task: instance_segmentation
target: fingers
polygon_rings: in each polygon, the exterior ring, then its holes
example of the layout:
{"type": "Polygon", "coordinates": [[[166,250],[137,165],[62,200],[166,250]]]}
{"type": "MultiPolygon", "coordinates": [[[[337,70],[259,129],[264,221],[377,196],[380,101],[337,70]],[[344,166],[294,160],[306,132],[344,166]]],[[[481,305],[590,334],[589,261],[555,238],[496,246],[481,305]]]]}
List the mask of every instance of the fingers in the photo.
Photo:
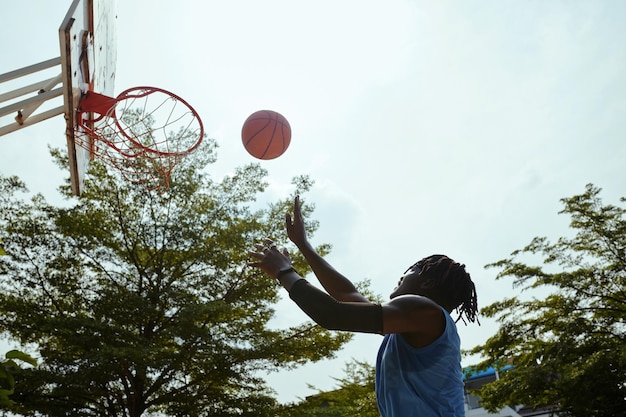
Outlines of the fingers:
{"type": "Polygon", "coordinates": [[[297,196],[294,202],[294,220],[299,222],[302,223],[301,203],[300,198],[301,197],[297,196]]]}
{"type": "Polygon", "coordinates": [[[272,250],[276,250],[277,248],[273,241],[270,239],[265,239],[263,245],[259,244],[255,245],[258,252],[268,253],[268,252],[272,250]]]}
{"type": "Polygon", "coordinates": [[[285,220],[286,228],[289,230],[293,225],[292,217],[291,217],[290,213],[286,213],[285,216],[285,220]]]}
{"type": "Polygon", "coordinates": [[[291,265],[291,259],[286,248],[278,249],[275,244],[271,239],[265,239],[262,244],[256,244],[254,250],[251,250],[247,253],[250,259],[246,264],[248,267],[259,268],[271,276],[275,276],[277,272],[291,265]]]}
{"type": "Polygon", "coordinates": [[[251,258],[252,257],[263,260],[265,256],[263,253],[259,253],[254,251],[249,251],[248,254],[251,258]]]}
{"type": "Polygon", "coordinates": [[[300,214],[299,213],[301,212],[301,207],[300,198],[298,194],[295,198],[294,203],[294,215],[298,215],[296,213],[300,214]]]}
{"type": "MultiPolygon", "coordinates": [[[[292,226],[293,226],[294,220],[289,212],[285,213],[285,222],[288,229],[292,226]]],[[[299,210],[299,204],[300,206],[299,200],[299,196],[294,197],[294,210],[293,208],[294,215],[294,219],[296,216],[296,214],[299,210]]]]}
{"type": "MultiPolygon", "coordinates": [[[[277,247],[271,239],[265,239],[263,244],[255,244],[256,251],[249,251],[248,254],[250,256],[262,260],[266,257],[269,252],[274,251],[278,251],[277,247]]],[[[285,249],[283,249],[282,252],[284,254],[285,249]]]]}

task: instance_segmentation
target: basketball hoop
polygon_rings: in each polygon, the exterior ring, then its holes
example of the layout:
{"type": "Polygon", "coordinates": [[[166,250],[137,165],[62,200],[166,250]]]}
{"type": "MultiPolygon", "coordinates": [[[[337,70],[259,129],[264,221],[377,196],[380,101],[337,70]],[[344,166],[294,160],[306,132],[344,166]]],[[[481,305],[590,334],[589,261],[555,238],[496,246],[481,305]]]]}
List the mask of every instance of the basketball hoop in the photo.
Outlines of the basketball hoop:
{"type": "Polygon", "coordinates": [[[76,144],[90,151],[92,155],[118,170],[128,180],[151,190],[164,190],[168,188],[171,172],[181,159],[195,150],[200,144],[204,135],[203,124],[198,114],[185,100],[170,92],[154,87],[134,87],[123,92],[115,98],[89,91],[81,98],[77,112],[77,125],[83,129],[90,141],[76,139],[76,144]]]}

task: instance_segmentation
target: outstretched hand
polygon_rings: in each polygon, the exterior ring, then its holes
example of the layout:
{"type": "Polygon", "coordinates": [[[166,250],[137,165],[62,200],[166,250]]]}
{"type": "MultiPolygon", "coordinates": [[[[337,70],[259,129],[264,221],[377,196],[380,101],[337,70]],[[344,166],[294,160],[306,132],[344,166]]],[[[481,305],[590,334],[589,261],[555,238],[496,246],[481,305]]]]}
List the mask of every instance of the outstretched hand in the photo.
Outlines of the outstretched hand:
{"type": "Polygon", "coordinates": [[[256,251],[252,251],[248,252],[249,256],[257,259],[257,262],[248,262],[248,266],[259,268],[272,277],[276,277],[279,271],[289,268],[291,265],[291,259],[288,252],[284,247],[280,252],[271,239],[266,239],[263,246],[260,244],[256,245],[256,251]]]}
{"type": "Polygon", "coordinates": [[[304,221],[303,220],[301,210],[301,205],[299,196],[295,196],[294,203],[293,220],[290,213],[286,213],[285,218],[286,228],[287,234],[289,238],[296,246],[300,248],[307,243],[307,239],[304,221]]]}
{"type": "MultiPolygon", "coordinates": [[[[248,266],[258,268],[262,270],[272,277],[276,277],[279,271],[286,269],[292,266],[290,255],[286,249],[278,250],[276,246],[272,240],[266,239],[263,245],[260,244],[256,245],[256,251],[252,251],[248,252],[249,256],[256,259],[258,261],[248,262],[248,266]]],[[[297,195],[294,200],[293,219],[290,213],[285,213],[285,222],[287,234],[289,238],[298,248],[302,248],[307,244],[307,240],[305,226],[302,216],[300,199],[297,195]]]]}

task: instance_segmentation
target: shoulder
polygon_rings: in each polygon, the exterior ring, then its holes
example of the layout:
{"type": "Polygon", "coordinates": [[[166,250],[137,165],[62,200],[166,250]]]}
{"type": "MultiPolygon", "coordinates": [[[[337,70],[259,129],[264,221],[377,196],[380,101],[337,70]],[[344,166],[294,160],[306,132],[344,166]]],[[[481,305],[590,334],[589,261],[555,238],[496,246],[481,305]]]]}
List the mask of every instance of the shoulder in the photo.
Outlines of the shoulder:
{"type": "Polygon", "coordinates": [[[383,309],[383,331],[385,334],[396,333],[401,333],[413,346],[418,347],[426,346],[434,341],[444,332],[446,325],[446,318],[443,308],[438,304],[432,300],[426,297],[417,295],[401,295],[382,305],[383,309]]]}

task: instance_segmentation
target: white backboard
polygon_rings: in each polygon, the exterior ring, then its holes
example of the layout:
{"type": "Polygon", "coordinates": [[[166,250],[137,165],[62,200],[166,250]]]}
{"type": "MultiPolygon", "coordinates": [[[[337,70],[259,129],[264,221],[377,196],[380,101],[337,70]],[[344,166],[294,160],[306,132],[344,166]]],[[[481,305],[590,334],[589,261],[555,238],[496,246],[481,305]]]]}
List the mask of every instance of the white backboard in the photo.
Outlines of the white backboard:
{"type": "Polygon", "coordinates": [[[76,124],[76,112],[82,95],[87,91],[92,91],[109,96],[114,97],[116,58],[116,15],[115,0],[73,0],[59,30],[64,97],[65,116],[67,124],[66,134],[68,147],[70,175],[73,193],[79,196],[83,189],[85,175],[92,155],[88,147],[78,146],[77,142],[89,144],[91,140],[76,124]]]}

